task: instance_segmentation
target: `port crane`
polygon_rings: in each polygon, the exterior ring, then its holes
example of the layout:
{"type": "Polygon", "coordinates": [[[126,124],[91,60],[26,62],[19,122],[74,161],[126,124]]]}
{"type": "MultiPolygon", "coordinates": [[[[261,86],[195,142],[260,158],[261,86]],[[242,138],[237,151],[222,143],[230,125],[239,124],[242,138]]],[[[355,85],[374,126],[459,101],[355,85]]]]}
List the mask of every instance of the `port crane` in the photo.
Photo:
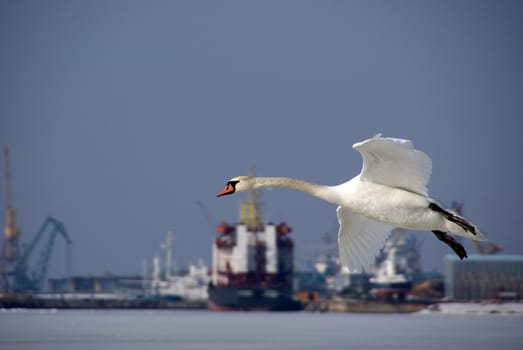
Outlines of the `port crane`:
{"type": "Polygon", "coordinates": [[[13,205],[11,183],[11,176],[8,145],[4,145],[3,149],[4,157],[4,190],[6,201],[6,219],[4,231],[4,239],[0,256],[0,290],[6,291],[25,292],[39,292],[43,289],[55,240],[58,235],[61,235],[65,240],[67,244],[67,274],[70,278],[70,251],[71,241],[62,222],[54,218],[49,217],[45,220],[37,234],[27,247],[22,252],[19,247],[19,239],[21,232],[16,223],[16,211],[13,205]],[[34,258],[36,249],[42,239],[47,234],[47,239],[38,257],[34,258]],[[31,263],[36,259],[35,265],[31,263]],[[29,271],[32,265],[34,267],[29,271]]]}
{"type": "Polygon", "coordinates": [[[58,235],[61,235],[67,244],[66,264],[68,277],[70,277],[70,249],[72,242],[62,222],[52,217],[47,217],[34,238],[29,245],[24,251],[13,271],[13,283],[12,290],[19,292],[41,292],[44,287],[54,243],[58,235]],[[46,234],[48,239],[44,242],[44,247],[36,258],[37,260],[33,270],[30,271],[30,262],[39,243],[46,234]]]}
{"type": "Polygon", "coordinates": [[[19,258],[19,237],[21,232],[16,223],[16,211],[13,205],[11,182],[11,176],[9,156],[9,149],[7,145],[3,145],[4,165],[4,188],[6,211],[4,233],[4,240],[2,246],[2,250],[0,253],[0,290],[9,290],[12,271],[19,258]]]}
{"type": "Polygon", "coordinates": [[[11,182],[11,175],[9,157],[9,150],[7,145],[4,145],[3,149],[4,157],[4,190],[6,201],[6,219],[4,231],[4,240],[2,252],[3,263],[11,264],[17,260],[19,256],[19,245],[18,241],[21,232],[16,223],[16,211],[13,205],[11,182]]]}

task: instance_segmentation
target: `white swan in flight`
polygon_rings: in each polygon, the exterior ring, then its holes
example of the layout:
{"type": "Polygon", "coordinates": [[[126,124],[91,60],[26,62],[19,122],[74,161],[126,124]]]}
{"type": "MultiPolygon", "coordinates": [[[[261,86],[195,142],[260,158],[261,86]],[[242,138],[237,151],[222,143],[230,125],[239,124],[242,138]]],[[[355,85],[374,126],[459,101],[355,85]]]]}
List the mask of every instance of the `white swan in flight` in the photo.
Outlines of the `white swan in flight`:
{"type": "Polygon", "coordinates": [[[231,179],[223,190],[218,193],[218,197],[255,188],[270,187],[284,187],[302,191],[336,205],[339,224],[338,244],[341,261],[350,271],[369,271],[370,266],[393,228],[432,231],[438,239],[450,246],[461,259],[467,256],[464,247],[446,232],[476,240],[487,240],[479,231],[476,226],[455,213],[444,209],[434,200],[428,197],[427,186],[431,173],[432,165],[431,159],[423,152],[415,149],[411,141],[403,139],[385,138],[379,134],[372,138],[355,144],[352,147],[361,153],[363,160],[362,172],[351,180],[336,186],[321,185],[297,179],[284,177],[262,177],[240,176],[231,179]]]}

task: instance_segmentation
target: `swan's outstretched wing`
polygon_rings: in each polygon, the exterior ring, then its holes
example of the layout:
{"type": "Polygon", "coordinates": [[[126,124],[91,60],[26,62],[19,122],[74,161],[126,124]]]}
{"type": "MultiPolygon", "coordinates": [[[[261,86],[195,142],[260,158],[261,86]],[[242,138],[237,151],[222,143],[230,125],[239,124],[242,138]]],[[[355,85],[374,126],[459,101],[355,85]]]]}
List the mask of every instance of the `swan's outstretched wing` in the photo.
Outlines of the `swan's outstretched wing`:
{"type": "Polygon", "coordinates": [[[432,164],[431,158],[421,151],[415,149],[411,141],[402,139],[384,138],[379,134],[372,138],[355,144],[352,147],[361,153],[363,160],[363,166],[360,175],[360,179],[364,181],[368,181],[385,185],[396,188],[401,188],[416,193],[427,196],[427,184],[431,176],[432,164]]]}
{"type": "Polygon", "coordinates": [[[339,252],[342,263],[346,267],[352,272],[369,271],[371,265],[383,246],[393,227],[389,225],[369,219],[354,212],[345,207],[338,206],[337,211],[338,220],[340,225],[338,237],[339,252]]]}

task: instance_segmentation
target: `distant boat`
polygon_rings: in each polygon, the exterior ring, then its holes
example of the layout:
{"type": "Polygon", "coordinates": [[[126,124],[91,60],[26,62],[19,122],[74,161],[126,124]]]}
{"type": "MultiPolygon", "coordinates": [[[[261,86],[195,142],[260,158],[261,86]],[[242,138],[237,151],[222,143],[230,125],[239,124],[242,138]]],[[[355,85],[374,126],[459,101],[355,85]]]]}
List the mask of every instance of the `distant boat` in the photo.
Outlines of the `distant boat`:
{"type": "Polygon", "coordinates": [[[234,310],[253,311],[277,311],[300,310],[303,306],[293,295],[293,242],[289,235],[292,229],[283,222],[279,224],[263,223],[260,217],[254,190],[249,193],[249,202],[241,203],[240,222],[234,225],[223,223],[215,228],[218,234],[213,243],[213,261],[211,281],[208,288],[208,309],[216,311],[234,310]]]}
{"type": "Polygon", "coordinates": [[[210,280],[207,267],[201,258],[197,264],[190,264],[187,273],[178,275],[172,274],[173,268],[172,264],[173,260],[172,252],[174,244],[174,237],[172,232],[167,232],[166,241],[161,244],[162,249],[165,250],[165,258],[166,264],[164,273],[162,275],[160,257],[156,256],[153,260],[153,272],[149,287],[144,289],[148,290],[148,296],[155,299],[171,301],[183,300],[184,301],[203,301],[208,299],[207,290],[207,286],[210,280]]]}
{"type": "Polygon", "coordinates": [[[381,300],[405,300],[412,289],[413,284],[412,275],[421,270],[419,247],[415,238],[407,239],[401,236],[400,230],[396,230],[394,236],[386,244],[382,252],[382,258],[378,260],[376,276],[370,279],[372,288],[371,293],[381,300]]]}
{"type": "MultiPolygon", "coordinates": [[[[203,301],[208,299],[207,290],[207,286],[209,281],[208,272],[208,268],[201,259],[198,264],[190,264],[187,274],[181,275],[172,275],[168,274],[162,278],[157,277],[154,273],[151,282],[151,295],[162,300],[169,300],[173,301],[177,300],[192,301],[203,301]]],[[[155,260],[155,265],[157,264],[155,260]]]]}

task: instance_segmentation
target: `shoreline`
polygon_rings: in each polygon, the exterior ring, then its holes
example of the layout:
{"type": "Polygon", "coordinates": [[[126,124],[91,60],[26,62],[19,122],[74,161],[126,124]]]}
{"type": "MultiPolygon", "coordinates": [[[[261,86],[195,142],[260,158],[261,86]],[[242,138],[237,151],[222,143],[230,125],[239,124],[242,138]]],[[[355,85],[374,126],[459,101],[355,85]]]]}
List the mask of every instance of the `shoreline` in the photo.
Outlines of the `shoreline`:
{"type": "Polygon", "coordinates": [[[14,295],[0,298],[0,308],[5,309],[14,309],[18,308],[35,309],[188,309],[207,309],[207,300],[201,300],[195,301],[181,300],[149,299],[129,299],[107,298],[96,296],[84,296],[72,298],[57,297],[53,298],[41,298],[29,295],[14,295]]]}
{"type": "MultiPolygon", "coordinates": [[[[386,302],[371,300],[323,299],[304,303],[302,312],[378,314],[411,314],[415,313],[423,314],[460,315],[510,315],[523,316],[523,302],[459,302],[437,301],[408,301],[386,302]]],[[[69,309],[86,310],[122,310],[126,309],[139,310],[153,309],[158,310],[208,310],[207,300],[191,301],[178,300],[132,299],[105,298],[101,296],[83,296],[72,298],[40,298],[28,295],[4,295],[0,300],[0,309],[4,310],[27,309],[48,309],[65,310],[69,309]]]]}
{"type": "Polygon", "coordinates": [[[435,303],[434,302],[418,301],[408,301],[388,302],[373,300],[358,300],[336,299],[330,299],[326,300],[320,300],[308,302],[303,309],[309,312],[321,312],[344,313],[374,313],[387,314],[410,313],[418,312],[435,303]]]}

